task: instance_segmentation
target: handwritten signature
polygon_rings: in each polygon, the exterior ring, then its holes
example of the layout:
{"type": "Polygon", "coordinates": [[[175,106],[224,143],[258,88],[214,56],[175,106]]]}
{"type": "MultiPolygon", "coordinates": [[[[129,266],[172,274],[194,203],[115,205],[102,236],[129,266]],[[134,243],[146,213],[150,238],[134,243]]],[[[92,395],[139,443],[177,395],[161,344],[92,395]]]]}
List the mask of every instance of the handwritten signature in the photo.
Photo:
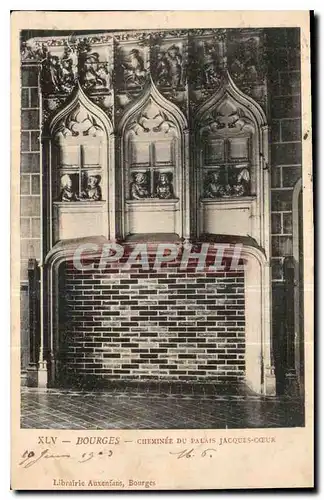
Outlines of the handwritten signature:
{"type": "Polygon", "coordinates": [[[214,448],[209,448],[205,449],[201,452],[193,448],[189,449],[185,449],[178,452],[168,452],[172,455],[178,456],[177,457],[177,459],[187,458],[188,459],[193,458],[199,456],[203,458],[212,458],[214,457],[217,450],[214,448]]]}
{"type": "Polygon", "coordinates": [[[46,459],[58,459],[56,460],[65,459],[76,459],[79,463],[83,463],[88,462],[93,459],[97,457],[110,457],[114,454],[112,450],[105,450],[97,452],[85,452],[76,457],[68,453],[66,454],[54,454],[48,449],[46,449],[37,454],[32,450],[26,450],[22,455],[22,461],[18,464],[24,468],[28,468],[33,466],[40,461],[46,459]]]}

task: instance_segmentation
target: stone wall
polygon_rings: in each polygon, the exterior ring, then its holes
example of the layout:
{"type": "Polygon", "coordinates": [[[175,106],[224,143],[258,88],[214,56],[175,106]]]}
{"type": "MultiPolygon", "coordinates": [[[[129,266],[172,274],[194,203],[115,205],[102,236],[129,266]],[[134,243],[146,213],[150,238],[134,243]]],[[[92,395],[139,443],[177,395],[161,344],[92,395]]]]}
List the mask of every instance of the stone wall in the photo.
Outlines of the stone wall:
{"type": "Polygon", "coordinates": [[[285,289],[283,271],[283,264],[284,258],[293,254],[293,228],[292,197],[295,184],[302,177],[302,141],[301,118],[301,83],[299,29],[268,30],[269,71],[269,85],[270,107],[269,111],[271,130],[271,172],[272,176],[271,193],[272,272],[273,286],[273,330],[275,365],[277,374],[278,390],[283,391],[285,371],[286,342],[285,313],[285,289]]]}
{"type": "Polygon", "coordinates": [[[20,248],[21,260],[21,330],[22,356],[21,360],[23,370],[29,363],[29,320],[28,297],[28,259],[32,258],[40,260],[41,237],[40,220],[41,222],[40,188],[41,175],[40,166],[40,105],[39,72],[39,65],[29,64],[21,68],[21,136],[20,189],[20,226],[21,244],[20,248]]]}

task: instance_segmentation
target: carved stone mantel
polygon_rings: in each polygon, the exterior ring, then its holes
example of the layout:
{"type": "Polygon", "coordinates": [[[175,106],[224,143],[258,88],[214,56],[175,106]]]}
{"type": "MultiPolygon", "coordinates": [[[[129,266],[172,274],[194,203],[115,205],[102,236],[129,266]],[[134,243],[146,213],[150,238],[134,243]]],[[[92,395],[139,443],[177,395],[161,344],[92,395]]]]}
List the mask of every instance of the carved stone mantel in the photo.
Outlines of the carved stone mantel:
{"type": "Polygon", "coordinates": [[[138,223],[143,214],[150,217],[149,233],[155,232],[156,216],[161,208],[164,217],[156,233],[169,233],[182,242],[201,241],[205,232],[229,238],[233,235],[252,240],[242,248],[246,266],[247,355],[246,380],[249,387],[259,394],[274,394],[274,378],[271,366],[270,283],[270,211],[268,149],[268,130],[266,114],[266,74],[263,62],[263,30],[207,30],[112,32],[95,35],[31,39],[22,45],[22,65],[40,65],[40,89],[43,117],[42,164],[44,183],[47,187],[42,194],[42,205],[49,224],[44,235],[46,262],[41,272],[42,310],[49,312],[49,316],[42,319],[42,345],[49,350],[48,366],[42,350],[40,361],[40,383],[45,385],[54,381],[57,343],[57,274],[60,263],[71,258],[79,237],[84,237],[89,242],[100,237],[105,241],[125,241],[133,232],[143,233],[145,228],[138,223]],[[58,166],[64,175],[69,174],[67,166],[57,164],[54,152],[57,139],[66,145],[70,131],[73,143],[76,129],[82,129],[81,138],[86,142],[83,132],[94,132],[102,153],[94,170],[100,177],[101,199],[94,201],[77,200],[64,203],[57,196],[58,166]],[[230,137],[225,130],[237,138],[244,138],[250,152],[248,168],[241,161],[240,172],[245,169],[245,188],[235,198],[232,186],[229,194],[207,198],[203,188],[205,171],[202,161],[201,136],[216,133],[217,137],[230,137]],[[150,196],[137,200],[131,199],[129,187],[132,172],[151,170],[152,176],[155,166],[157,172],[172,174],[173,197],[166,200],[156,199],[152,177],[150,196]],[[130,140],[155,136],[162,140],[170,139],[172,152],[168,162],[153,165],[151,151],[148,165],[138,162],[134,168],[129,152],[130,140]],[[239,216],[239,222],[235,228],[229,224],[234,212],[239,216]],[[89,121],[88,130],[81,128],[89,121]]]}

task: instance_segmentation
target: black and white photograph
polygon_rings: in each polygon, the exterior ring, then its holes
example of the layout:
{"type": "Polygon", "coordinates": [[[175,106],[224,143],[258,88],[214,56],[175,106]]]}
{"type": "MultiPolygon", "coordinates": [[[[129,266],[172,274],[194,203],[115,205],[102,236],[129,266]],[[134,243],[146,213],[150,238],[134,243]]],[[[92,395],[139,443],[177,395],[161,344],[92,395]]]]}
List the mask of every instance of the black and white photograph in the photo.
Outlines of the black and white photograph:
{"type": "Polygon", "coordinates": [[[203,29],[99,31],[21,31],[21,161],[20,168],[21,222],[21,428],[91,429],[134,428],[155,429],[295,427],[304,426],[303,237],[302,201],[300,29],[292,28],[242,29],[203,29]]]}
{"type": "Polygon", "coordinates": [[[18,265],[12,256],[12,275],[18,278],[12,295],[20,300],[13,328],[14,425],[22,440],[14,439],[16,484],[53,489],[130,489],[270,487],[310,483],[312,441],[307,439],[312,427],[312,327],[312,137],[310,105],[309,13],[280,14],[224,12],[189,13],[135,12],[113,12],[100,13],[66,13],[28,13],[26,22],[18,16],[13,52],[16,62],[12,96],[14,117],[21,122],[15,129],[12,149],[20,160],[11,181],[14,211],[12,249],[20,248],[18,265]],[[232,472],[243,481],[236,484],[227,468],[222,482],[212,474],[212,468],[228,464],[236,450],[232,472]],[[261,461],[274,469],[269,477],[262,472],[253,481],[242,469],[252,470],[261,461]],[[124,459],[133,468],[122,474],[118,468],[124,459]],[[138,463],[128,455],[130,448],[138,453],[138,463]],[[293,470],[302,470],[306,470],[293,480],[293,470]],[[147,459],[158,465],[147,470],[147,459]],[[27,477],[30,466],[35,474],[27,477]]]}

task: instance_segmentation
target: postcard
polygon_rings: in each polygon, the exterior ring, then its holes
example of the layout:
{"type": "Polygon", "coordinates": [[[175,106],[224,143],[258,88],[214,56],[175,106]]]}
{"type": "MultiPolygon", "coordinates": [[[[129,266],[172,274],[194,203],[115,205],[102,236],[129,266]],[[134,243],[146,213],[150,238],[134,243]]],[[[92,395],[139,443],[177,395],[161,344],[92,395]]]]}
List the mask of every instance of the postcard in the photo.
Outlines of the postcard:
{"type": "Polygon", "coordinates": [[[12,324],[11,347],[12,385],[11,486],[13,490],[207,490],[259,488],[310,488],[314,487],[313,316],[313,228],[310,45],[310,13],[306,11],[220,11],[84,12],[14,11],[11,18],[12,101],[11,226],[12,324]]]}

